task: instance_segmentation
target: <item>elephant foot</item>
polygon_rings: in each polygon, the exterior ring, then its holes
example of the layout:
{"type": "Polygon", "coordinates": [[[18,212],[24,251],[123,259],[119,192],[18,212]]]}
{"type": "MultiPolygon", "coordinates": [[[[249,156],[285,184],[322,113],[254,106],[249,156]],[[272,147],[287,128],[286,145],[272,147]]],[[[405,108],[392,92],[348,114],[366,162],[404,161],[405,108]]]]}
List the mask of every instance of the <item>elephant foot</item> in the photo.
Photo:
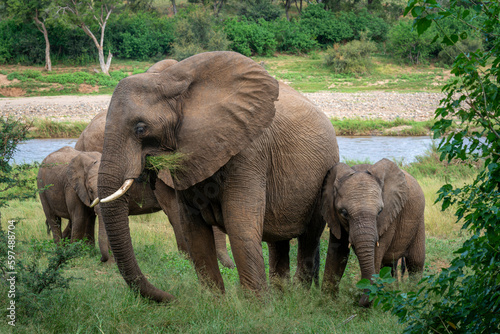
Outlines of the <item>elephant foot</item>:
{"type": "Polygon", "coordinates": [[[359,306],[366,308],[369,308],[371,305],[371,301],[370,303],[369,296],[365,294],[360,298],[359,302],[359,306]]]}

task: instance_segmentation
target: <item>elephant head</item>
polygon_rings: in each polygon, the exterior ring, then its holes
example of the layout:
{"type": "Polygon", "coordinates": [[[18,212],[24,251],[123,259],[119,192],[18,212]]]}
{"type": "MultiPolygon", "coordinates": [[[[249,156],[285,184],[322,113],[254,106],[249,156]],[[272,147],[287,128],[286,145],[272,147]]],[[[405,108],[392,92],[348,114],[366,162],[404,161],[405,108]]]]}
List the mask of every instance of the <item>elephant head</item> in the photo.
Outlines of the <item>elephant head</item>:
{"type": "MultiPolygon", "coordinates": [[[[339,163],[329,170],[324,183],[322,203],[322,214],[330,228],[330,232],[336,239],[340,240],[343,233],[347,233],[349,245],[352,245],[359,261],[362,277],[371,280],[376,271],[375,256],[375,249],[379,244],[379,240],[390,227],[402,209],[408,197],[409,190],[404,174],[396,164],[385,158],[373,165],[359,165],[352,168],[343,163],[339,163]]],[[[366,295],[360,299],[360,305],[365,306],[370,305],[366,295]]]]}
{"type": "Polygon", "coordinates": [[[101,154],[98,152],[82,152],[75,157],[69,162],[67,170],[67,177],[69,182],[80,199],[86,206],[91,206],[91,204],[97,197],[97,193],[98,171],[99,170],[101,154]]]}
{"type": "Polygon", "coordinates": [[[128,285],[137,290],[144,296],[157,301],[167,301],[174,297],[150,284],[140,270],[133,252],[127,216],[127,195],[123,196],[127,188],[144,170],[147,157],[179,153],[183,158],[178,169],[172,176],[167,172],[161,172],[157,175],[163,182],[177,190],[184,190],[210,177],[256,138],[272,123],[275,112],[274,102],[278,95],[278,83],[260,66],[250,59],[233,52],[210,52],[191,57],[178,63],[153,65],[153,70],[126,78],[120,81],[113,94],[108,111],[98,185],[102,214],[111,247],[120,271],[128,285]]]}

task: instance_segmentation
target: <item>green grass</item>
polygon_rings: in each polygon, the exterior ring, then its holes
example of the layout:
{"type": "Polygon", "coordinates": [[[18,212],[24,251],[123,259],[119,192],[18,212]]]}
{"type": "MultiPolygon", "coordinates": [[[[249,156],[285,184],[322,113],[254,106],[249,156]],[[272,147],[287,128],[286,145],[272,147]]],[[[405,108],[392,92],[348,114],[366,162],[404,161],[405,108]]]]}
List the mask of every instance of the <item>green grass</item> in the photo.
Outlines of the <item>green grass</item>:
{"type": "Polygon", "coordinates": [[[83,121],[79,122],[57,122],[52,120],[46,119],[34,119],[32,128],[30,128],[29,133],[30,138],[78,138],[86,127],[87,127],[88,123],[83,121]]]}
{"type": "Polygon", "coordinates": [[[429,135],[431,128],[434,123],[434,120],[422,121],[416,121],[400,118],[390,121],[379,119],[359,119],[361,118],[344,119],[332,118],[331,122],[335,129],[337,135],[342,136],[355,136],[378,135],[387,135],[392,136],[396,135],[403,136],[422,136],[429,135]],[[402,128],[394,129],[398,127],[404,127],[402,128]]]}
{"type": "MultiPolygon", "coordinates": [[[[73,260],[64,276],[73,278],[68,289],[53,290],[51,294],[29,305],[17,305],[16,313],[17,317],[16,332],[27,333],[191,333],[195,332],[278,333],[401,333],[404,326],[397,323],[397,319],[377,308],[363,309],[356,306],[360,291],[354,286],[360,277],[356,256],[351,256],[343,279],[338,299],[333,299],[314,287],[310,290],[291,284],[284,286],[283,290],[270,289],[259,297],[239,288],[237,269],[220,268],[227,288],[225,295],[217,295],[200,285],[191,262],[177,251],[173,231],[162,212],[148,215],[131,217],[130,228],[137,260],[142,270],[152,283],[176,296],[176,300],[168,305],[159,305],[136,295],[128,288],[114,264],[101,264],[97,248],[88,252],[86,256],[73,260]]],[[[457,165],[445,165],[434,160],[435,156],[431,152],[424,158],[406,168],[414,173],[424,191],[426,198],[426,228],[427,242],[426,273],[434,273],[447,266],[464,239],[451,212],[441,212],[438,205],[434,205],[437,190],[443,182],[443,170],[453,174],[455,185],[471,177],[469,173],[457,165]],[[419,165],[439,164],[435,169],[441,172],[427,174],[429,169],[419,165]]],[[[51,236],[47,235],[42,208],[39,200],[18,201],[10,201],[10,206],[2,209],[2,224],[4,231],[8,220],[15,219],[19,222],[16,227],[16,259],[24,261],[37,257],[43,265],[47,260],[42,249],[51,244],[51,236]]],[[[321,241],[321,276],[323,271],[329,231],[325,231],[321,241]]],[[[291,248],[292,275],[296,267],[297,244],[294,239],[291,248]]],[[[408,291],[415,286],[405,279],[398,288],[408,291]]],[[[0,332],[10,332],[9,326],[4,320],[0,325],[0,332]]],[[[0,294],[0,305],[5,305],[8,301],[6,294],[0,294]]],[[[264,243],[264,256],[267,268],[268,250],[264,243]]],[[[2,307],[1,315],[5,318],[6,310],[2,307]]]]}
{"type": "Polygon", "coordinates": [[[343,92],[388,91],[403,92],[439,92],[450,76],[447,70],[427,65],[417,66],[397,65],[388,56],[378,55],[373,58],[374,65],[370,74],[363,75],[343,74],[336,74],[327,67],[323,65],[322,52],[305,56],[279,55],[275,57],[253,57],[254,60],[264,65],[268,72],[279,80],[283,81],[301,92],[315,92],[320,91],[343,92]]]}
{"type": "Polygon", "coordinates": [[[82,94],[79,90],[81,84],[85,84],[98,87],[97,93],[102,94],[112,94],[115,87],[120,80],[130,75],[145,72],[154,62],[150,62],[123,60],[113,60],[109,77],[100,72],[98,63],[86,66],[67,66],[63,64],[54,64],[52,73],[45,71],[42,66],[6,66],[7,68],[2,74],[7,75],[7,79],[13,81],[7,86],[22,89],[26,92],[25,96],[49,96],[75,94],[82,94]]]}

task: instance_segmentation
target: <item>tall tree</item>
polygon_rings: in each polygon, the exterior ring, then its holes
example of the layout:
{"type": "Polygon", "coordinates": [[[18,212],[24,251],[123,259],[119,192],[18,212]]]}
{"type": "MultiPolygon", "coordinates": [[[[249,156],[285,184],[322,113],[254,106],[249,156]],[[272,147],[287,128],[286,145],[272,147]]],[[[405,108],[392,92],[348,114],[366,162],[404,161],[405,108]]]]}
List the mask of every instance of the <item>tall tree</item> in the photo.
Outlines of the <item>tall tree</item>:
{"type": "Polygon", "coordinates": [[[53,1],[47,0],[7,0],[4,2],[5,8],[8,14],[20,22],[28,22],[33,21],[38,30],[43,34],[45,42],[45,69],[51,72],[52,68],[50,53],[50,43],[46,23],[52,19],[56,12],[53,1]]]}
{"type": "Polygon", "coordinates": [[[104,74],[109,75],[109,70],[112,58],[111,50],[108,50],[108,55],[106,61],[104,55],[104,38],[106,25],[111,14],[121,2],[117,0],[103,0],[99,1],[87,0],[80,1],[76,0],[59,0],[58,2],[61,9],[62,9],[68,14],[71,23],[81,28],[92,40],[98,50],[99,60],[101,69],[104,74]],[[96,23],[99,25],[100,35],[99,41],[91,29],[92,23],[96,23]]]}
{"type": "Polygon", "coordinates": [[[173,12],[174,16],[176,15],[178,11],[177,9],[175,0],[171,0],[171,1],[173,8],[173,12]]]}

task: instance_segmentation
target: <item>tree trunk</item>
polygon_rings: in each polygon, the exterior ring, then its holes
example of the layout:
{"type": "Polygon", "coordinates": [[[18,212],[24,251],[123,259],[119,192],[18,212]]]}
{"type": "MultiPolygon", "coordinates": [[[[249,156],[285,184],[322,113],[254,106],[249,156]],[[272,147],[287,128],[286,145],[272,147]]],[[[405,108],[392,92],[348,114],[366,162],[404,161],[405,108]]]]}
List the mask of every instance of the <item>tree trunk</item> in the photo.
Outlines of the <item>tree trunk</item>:
{"type": "Polygon", "coordinates": [[[172,3],[174,16],[177,14],[177,10],[175,0],[171,0],[172,3]]]}
{"type": "Polygon", "coordinates": [[[45,57],[46,61],[45,65],[45,69],[50,72],[52,69],[50,54],[50,44],[46,27],[44,23],[38,19],[38,12],[37,12],[35,17],[34,18],[35,23],[38,29],[43,33],[45,41],[45,57]]]}
{"type": "Polygon", "coordinates": [[[289,12],[290,7],[291,3],[291,0],[286,0],[285,5],[285,9],[287,21],[290,21],[289,12]]]}

